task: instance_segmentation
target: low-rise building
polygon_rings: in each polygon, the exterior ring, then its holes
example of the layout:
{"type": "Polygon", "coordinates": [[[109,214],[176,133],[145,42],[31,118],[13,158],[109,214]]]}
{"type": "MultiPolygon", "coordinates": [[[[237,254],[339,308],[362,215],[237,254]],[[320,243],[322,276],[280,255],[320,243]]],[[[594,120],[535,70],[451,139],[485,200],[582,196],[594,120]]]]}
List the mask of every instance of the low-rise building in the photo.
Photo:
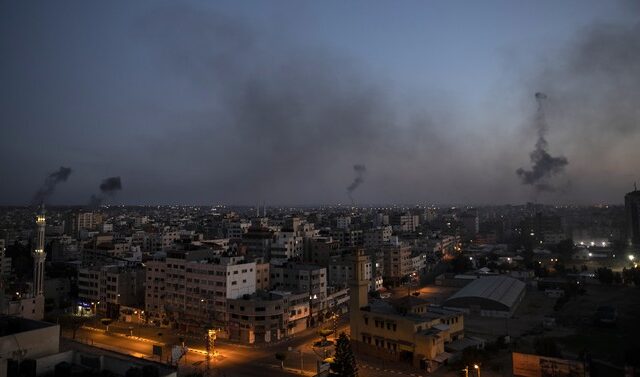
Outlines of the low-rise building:
{"type": "Polygon", "coordinates": [[[430,372],[443,365],[450,356],[445,350],[445,344],[464,337],[463,313],[439,309],[432,310],[426,301],[411,297],[395,301],[369,300],[367,293],[368,282],[364,275],[366,260],[363,250],[357,250],[352,260],[356,272],[351,284],[350,315],[351,339],[353,345],[359,352],[383,359],[410,363],[414,366],[430,372]]]}
{"type": "Polygon", "coordinates": [[[310,314],[307,293],[294,294],[290,292],[274,291],[246,295],[240,298],[227,300],[227,307],[229,318],[228,323],[229,339],[247,344],[262,343],[268,343],[276,341],[293,334],[306,328],[307,318],[310,314]]]}

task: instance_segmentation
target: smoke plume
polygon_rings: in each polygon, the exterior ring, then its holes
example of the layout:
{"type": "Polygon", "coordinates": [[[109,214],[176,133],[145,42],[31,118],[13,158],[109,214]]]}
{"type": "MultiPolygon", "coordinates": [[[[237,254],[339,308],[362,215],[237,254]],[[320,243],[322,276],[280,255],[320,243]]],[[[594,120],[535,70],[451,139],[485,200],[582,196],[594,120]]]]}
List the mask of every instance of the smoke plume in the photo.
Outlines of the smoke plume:
{"type": "MultiPolygon", "coordinates": [[[[332,166],[333,161],[363,159],[376,164],[377,174],[402,175],[393,167],[399,159],[421,165],[425,153],[434,153],[444,144],[434,130],[436,125],[431,104],[421,103],[420,114],[399,119],[387,87],[357,62],[320,46],[307,45],[301,46],[257,29],[242,19],[229,18],[211,11],[184,6],[159,9],[141,22],[140,36],[160,54],[159,59],[168,65],[168,73],[186,80],[196,92],[206,94],[206,105],[203,111],[180,114],[180,121],[192,126],[153,142],[150,153],[154,154],[165,148],[175,151],[172,164],[193,164],[194,158],[216,165],[215,185],[240,198],[254,196],[256,186],[269,196],[281,195],[275,200],[288,201],[306,200],[302,196],[319,200],[341,197],[345,193],[335,182],[350,181],[353,177],[339,174],[332,166]],[[242,157],[223,164],[230,150],[242,157]],[[214,134],[215,141],[226,148],[208,148],[214,134]],[[314,174],[311,180],[304,172],[313,166],[314,174]],[[270,166],[286,166],[286,169],[269,169],[270,166]]],[[[363,166],[355,167],[357,178],[346,192],[350,195],[362,182],[363,166]]],[[[396,179],[388,178],[381,185],[399,185],[396,179]]],[[[198,179],[208,179],[206,174],[198,174],[198,179]]]]}
{"type": "Polygon", "coordinates": [[[101,193],[97,195],[92,195],[90,199],[90,207],[97,207],[101,205],[107,197],[112,197],[118,191],[122,189],[121,181],[121,177],[111,177],[104,179],[100,185],[100,189],[101,193]]]}
{"type": "Polygon", "coordinates": [[[64,167],[60,167],[58,170],[48,175],[43,185],[38,190],[34,196],[32,203],[37,205],[46,202],[49,197],[53,194],[58,183],[66,181],[70,175],[72,171],[70,168],[64,167]]]}
{"type": "Polygon", "coordinates": [[[532,165],[531,171],[520,168],[515,172],[520,177],[523,184],[531,185],[538,191],[555,191],[555,188],[548,180],[563,171],[568,162],[567,158],[563,156],[553,157],[548,152],[548,144],[545,137],[548,130],[548,126],[545,117],[543,103],[548,97],[543,93],[537,91],[535,98],[538,105],[536,115],[535,122],[538,138],[534,149],[530,154],[530,158],[532,165]]]}
{"type": "Polygon", "coordinates": [[[640,125],[640,28],[640,10],[638,1],[627,1],[625,11],[631,17],[627,20],[615,20],[595,22],[584,29],[564,48],[540,67],[529,86],[543,87],[553,100],[546,104],[545,112],[548,119],[553,119],[554,141],[563,144],[563,152],[571,159],[572,169],[567,174],[575,183],[571,198],[601,198],[608,190],[611,200],[619,200],[621,191],[628,190],[632,183],[630,177],[638,176],[637,165],[629,162],[640,160],[640,125]]]}
{"type": "Polygon", "coordinates": [[[347,192],[352,204],[354,203],[354,200],[352,196],[353,192],[364,182],[364,175],[366,171],[366,169],[365,165],[361,164],[357,164],[353,166],[356,176],[354,180],[347,188],[347,192]]]}

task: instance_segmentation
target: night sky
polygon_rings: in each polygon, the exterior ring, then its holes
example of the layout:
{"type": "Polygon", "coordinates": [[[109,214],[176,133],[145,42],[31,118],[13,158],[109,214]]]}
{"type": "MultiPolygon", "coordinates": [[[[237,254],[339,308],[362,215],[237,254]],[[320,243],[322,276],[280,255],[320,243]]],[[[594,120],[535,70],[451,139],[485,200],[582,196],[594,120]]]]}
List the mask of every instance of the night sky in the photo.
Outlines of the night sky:
{"type": "Polygon", "coordinates": [[[301,204],[350,203],[414,203],[502,204],[535,201],[546,203],[619,203],[640,177],[640,4],[636,1],[577,0],[573,1],[285,1],[173,2],[151,1],[5,1],[0,1],[0,204],[29,204],[54,181],[46,177],[63,166],[73,169],[66,182],[60,182],[46,199],[50,204],[88,204],[106,178],[121,177],[122,190],[103,196],[106,204],[301,204]]]}

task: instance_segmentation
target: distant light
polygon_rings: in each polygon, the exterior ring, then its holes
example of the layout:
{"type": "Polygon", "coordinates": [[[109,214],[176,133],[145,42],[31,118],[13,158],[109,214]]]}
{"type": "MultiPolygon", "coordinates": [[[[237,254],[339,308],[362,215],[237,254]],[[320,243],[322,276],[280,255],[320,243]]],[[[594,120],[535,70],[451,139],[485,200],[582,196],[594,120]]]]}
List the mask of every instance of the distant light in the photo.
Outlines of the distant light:
{"type": "Polygon", "coordinates": [[[590,245],[593,246],[595,246],[595,242],[593,241],[591,241],[590,245]]]}
{"type": "Polygon", "coordinates": [[[592,253],[588,253],[588,256],[591,257],[592,257],[592,253]]]}
{"type": "Polygon", "coordinates": [[[469,257],[469,260],[473,260],[473,257],[469,257]]]}
{"type": "Polygon", "coordinates": [[[628,257],[630,261],[633,261],[635,258],[635,256],[631,254],[628,256],[628,257]]]}
{"type": "Polygon", "coordinates": [[[603,248],[604,247],[606,246],[606,242],[603,241],[602,244],[603,248]]]}

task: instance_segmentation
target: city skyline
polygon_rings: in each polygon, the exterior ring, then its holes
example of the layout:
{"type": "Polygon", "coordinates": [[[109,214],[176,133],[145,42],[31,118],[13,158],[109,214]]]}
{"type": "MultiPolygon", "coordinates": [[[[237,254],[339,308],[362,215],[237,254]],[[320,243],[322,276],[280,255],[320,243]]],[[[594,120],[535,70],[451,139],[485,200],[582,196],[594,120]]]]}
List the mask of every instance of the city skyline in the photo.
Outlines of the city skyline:
{"type": "Polygon", "coordinates": [[[0,11],[0,82],[1,161],[0,205],[28,205],[47,177],[62,165],[74,171],[48,198],[50,204],[89,205],[105,179],[122,178],[121,191],[100,195],[105,204],[209,204],[222,203],[282,205],[397,203],[467,203],[477,205],[534,202],[557,204],[620,204],[640,175],[631,162],[640,160],[638,122],[640,12],[634,2],[539,2],[518,6],[502,0],[464,6],[442,2],[390,4],[285,2],[208,3],[194,2],[171,3],[145,2],[26,4],[2,3],[0,11]],[[537,134],[544,139],[548,158],[560,158],[549,174],[532,166],[537,134]],[[542,98],[546,125],[543,133],[538,126],[542,98]]]}

